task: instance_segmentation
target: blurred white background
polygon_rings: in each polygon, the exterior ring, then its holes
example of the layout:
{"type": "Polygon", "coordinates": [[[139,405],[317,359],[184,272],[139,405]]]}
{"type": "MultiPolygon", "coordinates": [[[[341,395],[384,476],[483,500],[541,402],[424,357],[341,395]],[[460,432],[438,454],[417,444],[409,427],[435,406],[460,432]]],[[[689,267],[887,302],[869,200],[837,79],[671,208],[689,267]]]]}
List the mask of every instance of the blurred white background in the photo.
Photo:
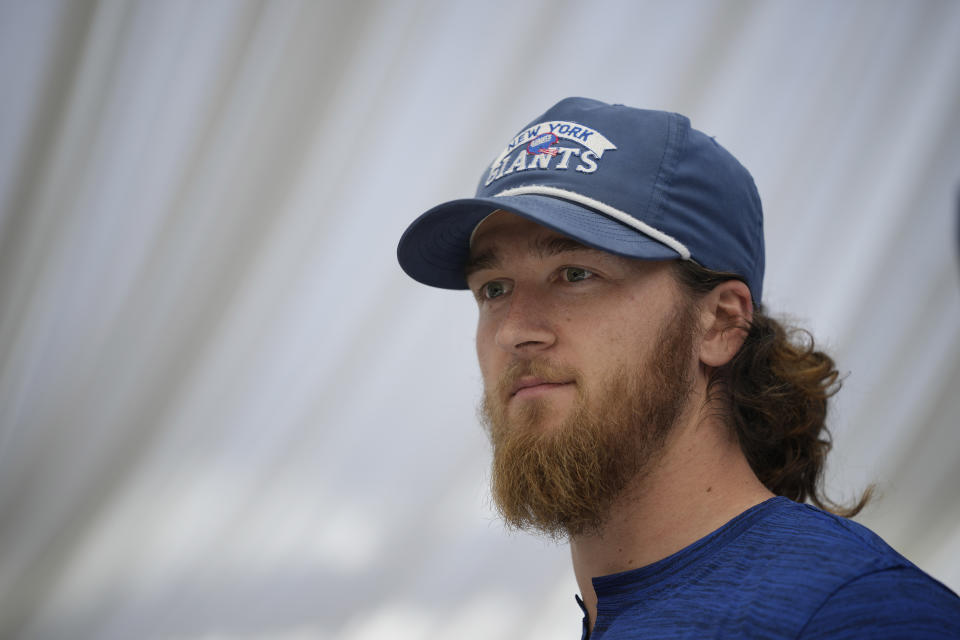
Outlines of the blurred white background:
{"type": "Polygon", "coordinates": [[[576,95],[684,113],[741,159],[755,176],[767,213],[767,305],[811,327],[848,375],[831,420],[836,442],[827,485],[843,500],[875,481],[882,495],[859,519],[952,589],[960,589],[960,289],[956,216],[960,170],[960,3],[952,1],[490,1],[1,1],[0,6],[0,546],[0,635],[4,638],[333,638],[347,640],[517,637],[531,639],[580,638],[580,616],[566,547],[503,529],[489,506],[486,487],[488,446],[474,414],[480,384],[471,343],[475,310],[469,294],[423,288],[403,276],[395,261],[395,243],[412,218],[442,200],[471,194],[486,165],[519,128],[563,96],[576,95]]]}

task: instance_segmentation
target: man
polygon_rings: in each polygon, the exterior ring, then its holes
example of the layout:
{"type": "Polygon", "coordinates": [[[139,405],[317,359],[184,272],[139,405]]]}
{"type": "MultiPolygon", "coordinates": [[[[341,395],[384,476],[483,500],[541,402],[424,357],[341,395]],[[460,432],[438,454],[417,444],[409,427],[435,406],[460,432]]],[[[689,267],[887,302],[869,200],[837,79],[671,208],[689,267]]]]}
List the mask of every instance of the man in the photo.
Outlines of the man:
{"type": "Polygon", "coordinates": [[[423,214],[406,231],[398,247],[399,264],[415,279],[431,286],[472,290],[478,304],[477,351],[485,388],[483,408],[493,448],[492,490],[497,507],[510,525],[569,540],[584,613],[583,638],[736,638],[960,637],[960,599],[898,554],[870,531],[846,519],[864,505],[842,510],[821,495],[821,472],[830,441],[824,424],[828,398],[839,386],[833,361],[807,341],[797,341],[761,307],[764,254],[761,204],[751,176],[733,156],[679,115],[573,98],[561,101],[514,136],[483,174],[476,197],[445,203],[423,214]]]}

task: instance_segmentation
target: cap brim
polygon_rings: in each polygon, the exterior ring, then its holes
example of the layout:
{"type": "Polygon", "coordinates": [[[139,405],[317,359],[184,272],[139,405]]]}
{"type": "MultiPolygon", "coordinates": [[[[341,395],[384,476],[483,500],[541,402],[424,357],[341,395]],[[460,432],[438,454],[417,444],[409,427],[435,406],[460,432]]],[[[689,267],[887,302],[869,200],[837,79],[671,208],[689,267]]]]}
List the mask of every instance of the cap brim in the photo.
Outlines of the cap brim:
{"type": "Polygon", "coordinates": [[[450,289],[467,289],[464,267],[469,256],[471,235],[478,224],[495,210],[504,210],[526,218],[591,247],[629,258],[652,260],[676,259],[682,257],[677,252],[637,230],[592,209],[555,197],[531,194],[497,197],[460,199],[441,204],[424,213],[411,224],[400,239],[397,252],[399,264],[409,276],[426,285],[450,289]]]}

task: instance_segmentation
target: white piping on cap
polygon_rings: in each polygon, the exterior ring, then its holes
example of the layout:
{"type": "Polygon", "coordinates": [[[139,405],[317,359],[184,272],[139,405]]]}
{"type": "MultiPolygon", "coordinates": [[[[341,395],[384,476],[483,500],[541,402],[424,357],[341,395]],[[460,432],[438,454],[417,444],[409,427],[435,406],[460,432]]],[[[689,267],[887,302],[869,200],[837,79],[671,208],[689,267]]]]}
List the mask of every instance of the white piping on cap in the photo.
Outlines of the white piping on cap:
{"type": "Polygon", "coordinates": [[[669,235],[637,219],[629,214],[602,202],[575,192],[549,186],[527,185],[507,189],[498,193],[494,197],[534,194],[556,197],[589,207],[609,216],[614,219],[635,229],[674,250],[685,260],[691,260],[690,251],[683,243],[669,235]]]}

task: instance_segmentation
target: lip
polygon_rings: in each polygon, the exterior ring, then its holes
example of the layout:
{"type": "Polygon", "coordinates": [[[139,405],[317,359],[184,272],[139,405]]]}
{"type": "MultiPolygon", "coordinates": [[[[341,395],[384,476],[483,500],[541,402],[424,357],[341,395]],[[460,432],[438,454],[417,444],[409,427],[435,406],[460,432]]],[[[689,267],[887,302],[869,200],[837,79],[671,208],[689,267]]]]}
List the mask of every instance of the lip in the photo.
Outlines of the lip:
{"type": "Polygon", "coordinates": [[[555,381],[534,377],[523,377],[512,388],[510,394],[510,398],[532,396],[570,385],[573,381],[555,381]]]}

